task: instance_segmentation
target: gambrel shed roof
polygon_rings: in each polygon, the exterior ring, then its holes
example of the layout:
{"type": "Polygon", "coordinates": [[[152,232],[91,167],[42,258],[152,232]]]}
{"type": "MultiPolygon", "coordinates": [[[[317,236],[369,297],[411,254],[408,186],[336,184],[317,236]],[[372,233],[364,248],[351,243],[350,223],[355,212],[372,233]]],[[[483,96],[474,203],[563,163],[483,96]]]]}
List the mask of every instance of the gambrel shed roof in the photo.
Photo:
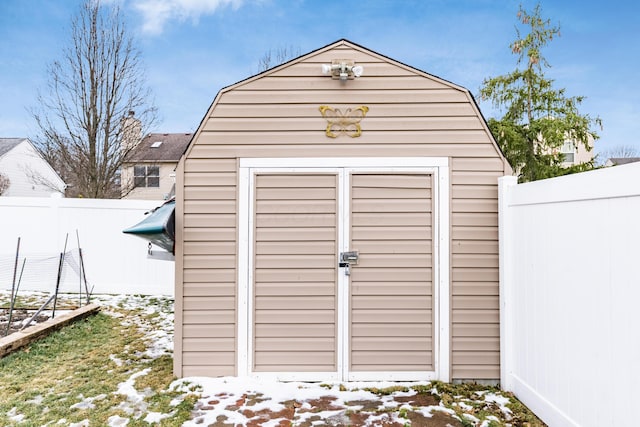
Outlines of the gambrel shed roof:
{"type": "MultiPolygon", "coordinates": [[[[201,144],[215,143],[232,142],[241,135],[230,132],[243,131],[265,131],[265,137],[276,140],[301,135],[296,132],[308,132],[311,122],[322,124],[317,103],[308,104],[312,98],[336,105],[366,104],[369,108],[366,119],[368,134],[357,142],[376,144],[380,139],[388,143],[387,132],[403,132],[405,143],[413,143],[419,133],[420,143],[429,142],[425,137],[432,137],[431,142],[444,144],[454,141],[462,149],[466,149],[465,156],[493,157],[497,154],[503,161],[503,170],[512,171],[490,132],[473,96],[466,88],[390,58],[345,39],[341,40],[226,87],[220,90],[203,119],[188,149],[197,141],[201,144]],[[322,64],[330,64],[342,53],[347,58],[364,67],[364,78],[350,80],[343,86],[337,87],[330,77],[320,78],[322,64]],[[239,116],[254,117],[252,128],[237,129],[234,124],[239,116]],[[487,142],[493,147],[490,153],[476,144],[487,142]]],[[[428,155],[439,155],[437,150],[428,155]]],[[[453,153],[447,149],[447,156],[453,153]]]]}

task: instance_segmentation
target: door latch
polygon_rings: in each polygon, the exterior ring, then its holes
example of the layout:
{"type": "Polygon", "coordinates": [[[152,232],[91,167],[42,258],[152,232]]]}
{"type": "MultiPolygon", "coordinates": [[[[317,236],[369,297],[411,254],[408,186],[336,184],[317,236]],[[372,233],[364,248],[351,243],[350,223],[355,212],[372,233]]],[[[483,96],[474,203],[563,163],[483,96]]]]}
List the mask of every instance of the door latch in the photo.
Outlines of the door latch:
{"type": "Polygon", "coordinates": [[[350,264],[357,265],[359,257],[359,255],[358,251],[350,251],[346,252],[342,252],[340,255],[340,260],[341,262],[350,264]]]}
{"type": "Polygon", "coordinates": [[[346,268],[344,272],[346,276],[350,276],[350,267],[353,263],[353,265],[357,265],[359,256],[357,251],[351,251],[345,252],[340,253],[340,258],[339,267],[346,268]]]}

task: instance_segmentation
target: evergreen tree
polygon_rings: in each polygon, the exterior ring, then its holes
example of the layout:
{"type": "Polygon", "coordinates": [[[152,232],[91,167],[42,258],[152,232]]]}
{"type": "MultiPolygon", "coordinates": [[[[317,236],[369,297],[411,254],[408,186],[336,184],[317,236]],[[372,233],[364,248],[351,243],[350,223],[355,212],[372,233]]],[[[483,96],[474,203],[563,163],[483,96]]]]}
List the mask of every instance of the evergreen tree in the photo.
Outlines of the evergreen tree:
{"type": "Polygon", "coordinates": [[[565,89],[554,89],[554,80],[546,78],[544,71],[550,66],[542,54],[542,49],[560,33],[560,26],[552,26],[549,19],[542,19],[539,3],[530,14],[520,6],[517,16],[519,21],[529,31],[523,37],[517,27],[517,38],[510,46],[513,54],[518,55],[517,66],[527,65],[522,69],[518,68],[506,75],[485,79],[479,94],[483,100],[489,100],[504,114],[501,119],[491,118],[488,123],[490,129],[509,162],[517,173],[521,182],[532,181],[593,168],[593,162],[568,168],[562,168],[563,154],[559,151],[565,141],[583,145],[590,151],[590,139],[594,141],[599,137],[591,126],[601,124],[601,120],[579,112],[578,107],[585,98],[581,96],[569,97],[565,94],[565,89]]]}

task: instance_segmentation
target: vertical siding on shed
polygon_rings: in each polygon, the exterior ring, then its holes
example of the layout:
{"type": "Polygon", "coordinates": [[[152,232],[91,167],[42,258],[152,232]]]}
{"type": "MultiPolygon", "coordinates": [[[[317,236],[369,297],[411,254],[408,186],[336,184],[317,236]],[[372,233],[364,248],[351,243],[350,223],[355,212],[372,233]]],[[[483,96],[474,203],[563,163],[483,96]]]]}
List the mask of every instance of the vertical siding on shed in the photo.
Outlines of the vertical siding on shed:
{"type": "Polygon", "coordinates": [[[186,159],[183,180],[184,184],[182,263],[182,319],[183,325],[181,346],[183,363],[183,376],[198,375],[209,375],[214,376],[235,374],[236,344],[235,340],[236,318],[236,169],[236,159],[186,159]]]}
{"type": "MultiPolygon", "coordinates": [[[[244,157],[340,157],[443,156],[451,158],[451,231],[452,379],[499,379],[497,221],[497,178],[510,170],[495,145],[468,92],[451,84],[342,41],[224,90],[218,95],[186,155],[185,176],[185,266],[184,277],[185,299],[185,333],[207,325],[218,328],[229,328],[235,317],[235,269],[226,263],[237,251],[232,224],[235,218],[235,160],[244,157]],[[358,138],[327,138],[324,132],[326,125],[318,110],[321,104],[343,109],[367,105],[370,110],[361,123],[362,135],[358,138]],[[320,65],[334,59],[352,59],[365,68],[365,76],[342,83],[320,73],[320,65]],[[199,292],[218,301],[215,313],[186,301],[199,292]],[[214,267],[208,264],[209,257],[217,262],[214,267]],[[211,199],[217,193],[221,198],[211,199]]],[[[233,373],[233,339],[217,335],[212,328],[209,338],[184,342],[184,373],[233,373]],[[215,350],[201,350],[215,341],[215,350]]]]}
{"type": "Polygon", "coordinates": [[[409,174],[369,174],[351,175],[351,249],[359,252],[359,263],[351,267],[350,300],[351,314],[351,347],[350,367],[352,371],[433,371],[433,331],[432,210],[431,175],[409,174]]]}
{"type": "Polygon", "coordinates": [[[253,372],[296,372],[311,371],[329,372],[337,370],[336,337],[337,303],[336,299],[337,221],[337,176],[333,174],[258,174],[255,178],[255,246],[253,311],[254,343],[253,372]]]}
{"type": "Polygon", "coordinates": [[[452,377],[458,379],[499,379],[499,319],[498,296],[498,253],[497,178],[504,175],[503,164],[497,160],[462,158],[454,158],[452,162],[452,202],[451,225],[452,229],[451,258],[452,280],[452,377]]]}

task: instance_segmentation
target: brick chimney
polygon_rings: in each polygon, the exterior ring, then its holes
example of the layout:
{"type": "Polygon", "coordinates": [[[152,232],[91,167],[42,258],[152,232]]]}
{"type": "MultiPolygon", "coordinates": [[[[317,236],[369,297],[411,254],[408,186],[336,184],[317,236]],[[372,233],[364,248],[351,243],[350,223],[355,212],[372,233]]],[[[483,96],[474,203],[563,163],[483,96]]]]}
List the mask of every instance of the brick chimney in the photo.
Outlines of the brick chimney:
{"type": "Polygon", "coordinates": [[[135,117],[135,113],[132,109],[121,121],[122,130],[121,131],[121,151],[129,151],[136,147],[140,142],[142,138],[142,126],[140,120],[135,117]]]}

